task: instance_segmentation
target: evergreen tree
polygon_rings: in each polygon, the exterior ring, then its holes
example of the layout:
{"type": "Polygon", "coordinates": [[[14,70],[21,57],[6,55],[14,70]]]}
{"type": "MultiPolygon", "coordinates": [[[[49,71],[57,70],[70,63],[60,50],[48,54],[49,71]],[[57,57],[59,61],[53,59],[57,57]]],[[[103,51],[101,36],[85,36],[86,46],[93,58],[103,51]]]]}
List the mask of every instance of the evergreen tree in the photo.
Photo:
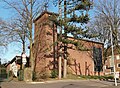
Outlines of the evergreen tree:
{"type": "MultiPolygon", "coordinates": [[[[95,37],[94,36],[88,33],[88,29],[84,26],[88,23],[89,19],[90,21],[88,11],[90,10],[92,6],[92,2],[89,0],[58,0],[59,6],[60,6],[62,7],[58,9],[62,9],[61,12],[63,14],[58,13],[60,14],[59,19],[60,20],[53,20],[53,17],[52,19],[59,27],[60,25],[60,29],[62,28],[62,33],[61,30],[60,31],[60,36],[58,37],[58,41],[61,41],[64,45],[63,44],[64,52],[64,60],[68,60],[67,59],[68,54],[67,51],[67,47],[68,49],[67,45],[70,44],[74,44],[78,50],[85,50],[85,48],[83,48],[82,43],[81,45],[79,41],[76,41],[76,39],[87,38],[95,37]],[[72,36],[75,40],[75,41],[67,39],[70,37],[68,36],[72,36]]],[[[64,63],[65,68],[64,66],[64,71],[65,73],[63,73],[64,79],[66,75],[66,62],[67,61],[64,61],[65,65],[64,63]]]]}
{"type": "Polygon", "coordinates": [[[54,20],[52,17],[52,19],[57,25],[61,27],[63,32],[60,32],[60,36],[61,34],[62,36],[63,37],[59,36],[58,40],[59,38],[59,42],[60,41],[65,44],[64,47],[65,54],[67,50],[66,44],[73,44],[79,49],[83,48],[81,47],[83,46],[79,43],[81,42],[77,42],[72,40],[72,41],[68,39],[68,36],[72,36],[75,40],[76,39],[91,38],[95,36],[96,35],[90,34],[89,34],[88,30],[89,31],[86,26],[86,25],[89,21],[90,20],[88,12],[91,9],[92,5],[92,1],[90,0],[58,0],[59,2],[61,1],[62,15],[63,16],[59,17],[59,22],[58,20],[54,20]]]}

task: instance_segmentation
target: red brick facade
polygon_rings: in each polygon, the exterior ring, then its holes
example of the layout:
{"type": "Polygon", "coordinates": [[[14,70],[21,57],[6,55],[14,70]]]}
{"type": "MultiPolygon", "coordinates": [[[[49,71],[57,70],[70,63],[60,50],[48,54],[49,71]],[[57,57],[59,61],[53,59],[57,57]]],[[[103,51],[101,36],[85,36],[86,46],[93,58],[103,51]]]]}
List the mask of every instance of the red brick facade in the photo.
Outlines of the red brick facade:
{"type": "MultiPolygon", "coordinates": [[[[56,62],[56,67],[57,69],[58,59],[59,57],[57,55],[58,53],[57,47],[54,42],[58,41],[57,40],[57,29],[55,25],[49,20],[49,16],[54,15],[52,14],[56,15],[56,14],[48,12],[44,12],[33,22],[35,23],[34,42],[34,47],[33,51],[34,57],[36,61],[35,62],[35,70],[37,74],[39,74],[45,71],[51,72],[49,71],[54,68],[53,67],[53,66],[54,58],[52,57],[55,57],[56,62]],[[56,56],[54,56],[54,54],[53,49],[55,48],[55,50],[54,51],[57,52],[56,56]]],[[[94,75],[94,69],[93,52],[93,47],[101,48],[103,51],[103,43],[101,43],[85,40],[75,40],[78,41],[85,46],[84,47],[88,49],[88,51],[82,51],[76,50],[75,46],[74,46],[70,44],[68,45],[70,48],[68,50],[69,55],[68,56],[67,65],[67,72],[70,73],[78,75],[94,75]]],[[[68,38],[71,39],[72,41],[72,38],[68,38]]]]}
{"type": "Polygon", "coordinates": [[[83,47],[87,48],[89,50],[81,51],[77,50],[73,48],[72,49],[68,49],[69,55],[70,53],[68,61],[69,61],[69,58],[71,62],[70,65],[68,65],[69,68],[72,72],[73,73],[77,75],[95,75],[94,65],[93,56],[93,47],[99,48],[103,48],[103,45],[99,43],[85,40],[78,40],[82,43],[81,44],[85,45],[83,47]]]}

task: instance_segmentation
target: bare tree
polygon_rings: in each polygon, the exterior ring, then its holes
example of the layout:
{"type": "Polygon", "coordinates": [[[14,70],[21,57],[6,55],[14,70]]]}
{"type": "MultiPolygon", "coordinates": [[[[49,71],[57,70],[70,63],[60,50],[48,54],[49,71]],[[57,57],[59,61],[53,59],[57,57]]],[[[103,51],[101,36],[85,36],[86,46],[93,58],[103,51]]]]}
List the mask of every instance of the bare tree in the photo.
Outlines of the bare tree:
{"type": "Polygon", "coordinates": [[[11,43],[11,41],[10,37],[11,33],[8,29],[8,23],[5,21],[1,19],[0,20],[0,46],[7,46],[10,41],[11,43]]]}
{"type": "Polygon", "coordinates": [[[93,26],[92,28],[93,28],[92,32],[95,32],[99,34],[98,38],[96,38],[100,41],[105,43],[107,47],[108,44],[109,46],[110,40],[110,36],[109,38],[110,32],[110,27],[111,27],[113,34],[114,45],[116,45],[117,47],[118,43],[118,42],[120,38],[119,34],[120,34],[119,30],[120,26],[120,3],[119,5],[120,1],[118,0],[111,0],[113,1],[107,0],[99,0],[94,3],[95,7],[95,19],[91,22],[93,26]]]}
{"type": "MultiPolygon", "coordinates": [[[[111,41],[110,35],[112,31],[113,36],[112,34],[113,39],[113,43],[115,47],[119,47],[118,46],[120,38],[119,33],[120,35],[120,3],[119,5],[120,1],[118,0],[96,0],[98,1],[94,1],[95,15],[93,20],[92,18],[92,22],[91,20],[90,25],[91,33],[96,33],[98,36],[94,39],[104,43],[105,48],[104,51],[103,56],[104,54],[104,62],[107,58],[106,59],[107,53],[107,52],[111,46],[111,42],[110,39],[111,41]],[[110,29],[111,27],[111,31],[110,29]]],[[[120,48],[116,48],[118,49],[120,48]]]]}
{"type": "Polygon", "coordinates": [[[12,42],[18,42],[22,44],[22,52],[24,52],[25,54],[26,50],[27,36],[28,36],[27,32],[29,32],[27,30],[26,21],[18,16],[17,17],[17,18],[12,19],[12,21],[10,25],[14,27],[10,30],[12,30],[12,34],[14,35],[12,40],[14,41],[12,42]]]}
{"type": "Polygon", "coordinates": [[[5,46],[7,44],[3,41],[4,39],[4,37],[5,35],[3,31],[5,30],[3,30],[3,26],[5,23],[1,18],[0,20],[0,46],[5,46]]]}
{"type": "MultiPolygon", "coordinates": [[[[30,47],[30,59],[31,67],[32,71],[34,71],[35,59],[33,57],[33,50],[32,52],[33,48],[33,19],[40,14],[43,10],[44,5],[45,1],[46,0],[10,0],[12,1],[5,0],[1,0],[4,2],[17,13],[22,20],[22,21],[26,22],[23,24],[27,27],[26,28],[25,30],[27,31],[26,35],[29,41],[30,47]]],[[[20,19],[19,20],[20,22],[20,19]]]]}

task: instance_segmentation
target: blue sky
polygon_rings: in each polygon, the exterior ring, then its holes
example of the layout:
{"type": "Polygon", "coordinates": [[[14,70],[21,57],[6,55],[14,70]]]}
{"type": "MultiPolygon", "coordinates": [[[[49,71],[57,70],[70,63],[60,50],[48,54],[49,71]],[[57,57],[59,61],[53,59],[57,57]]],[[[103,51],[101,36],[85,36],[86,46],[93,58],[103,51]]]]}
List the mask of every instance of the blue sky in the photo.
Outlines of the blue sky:
{"type": "MultiPolygon", "coordinates": [[[[2,62],[5,62],[10,60],[13,59],[15,55],[16,56],[16,55],[21,55],[21,51],[20,51],[21,44],[20,43],[11,43],[8,45],[8,47],[7,47],[8,48],[3,50],[3,52],[0,52],[0,57],[2,59],[2,62]]],[[[4,3],[1,3],[1,1],[0,1],[0,18],[4,20],[10,19],[11,17],[15,15],[15,13],[11,9],[6,9],[6,7],[4,3]]],[[[48,10],[53,12],[57,12],[57,8],[52,8],[52,6],[50,6],[50,8],[48,10]]],[[[29,52],[26,52],[29,53],[29,52]]],[[[27,50],[27,51],[29,51],[27,50]]],[[[2,48],[3,49],[3,48],[2,48]]],[[[28,54],[27,55],[28,55],[28,54]]]]}
{"type": "MultiPolygon", "coordinates": [[[[8,61],[12,59],[12,57],[13,59],[15,55],[21,55],[20,47],[20,43],[13,43],[9,44],[7,49],[3,51],[5,52],[1,53],[0,54],[0,58],[2,58],[3,63],[4,61],[8,61]]],[[[3,18],[1,19],[6,20],[12,17],[12,15],[13,17],[15,13],[11,10],[9,9],[5,9],[5,8],[4,4],[0,2],[0,18],[3,18]]],[[[54,9],[51,5],[50,8],[48,10],[53,12],[57,12],[57,7],[55,8],[54,9]]],[[[93,11],[90,12],[91,16],[92,18],[93,16],[93,11]]]]}
{"type": "MultiPolygon", "coordinates": [[[[7,59],[7,61],[11,58],[13,58],[13,53],[15,54],[16,53],[12,51],[14,51],[14,47],[16,46],[13,47],[13,45],[11,44],[9,45],[8,44],[8,49],[4,49],[3,52],[0,53],[0,57],[2,60],[2,62],[6,61],[7,59]],[[12,45],[12,47],[10,47],[11,45],[12,45]]],[[[4,20],[5,20],[11,17],[12,16],[11,11],[12,10],[4,9],[5,8],[3,3],[0,2],[0,18],[4,20]]],[[[2,47],[2,49],[3,49],[3,48],[2,47]]]]}

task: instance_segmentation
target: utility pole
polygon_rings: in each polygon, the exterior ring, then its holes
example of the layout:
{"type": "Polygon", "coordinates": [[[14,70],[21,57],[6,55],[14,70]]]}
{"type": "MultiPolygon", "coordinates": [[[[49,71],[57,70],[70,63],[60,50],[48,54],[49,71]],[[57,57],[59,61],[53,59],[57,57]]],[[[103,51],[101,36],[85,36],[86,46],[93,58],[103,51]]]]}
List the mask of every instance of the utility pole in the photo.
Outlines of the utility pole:
{"type": "Polygon", "coordinates": [[[111,44],[112,54],[111,59],[112,57],[112,62],[111,62],[113,67],[114,73],[115,85],[116,87],[117,85],[116,72],[114,60],[114,54],[113,43],[113,39],[112,34],[113,36],[112,30],[110,25],[111,38],[111,44]]]}
{"type": "MultiPolygon", "coordinates": [[[[113,46],[114,48],[113,43],[113,33],[110,25],[111,37],[111,43],[112,55],[112,63],[114,64],[112,64],[114,72],[115,85],[116,86],[117,86],[116,73],[115,65],[114,60],[114,51],[113,46]]],[[[116,27],[116,23],[115,25],[116,21],[115,23],[116,19],[116,0],[114,0],[114,16],[113,27],[113,31],[117,29],[115,29],[116,27]]],[[[116,43],[116,40],[115,41],[116,43]]]]}

